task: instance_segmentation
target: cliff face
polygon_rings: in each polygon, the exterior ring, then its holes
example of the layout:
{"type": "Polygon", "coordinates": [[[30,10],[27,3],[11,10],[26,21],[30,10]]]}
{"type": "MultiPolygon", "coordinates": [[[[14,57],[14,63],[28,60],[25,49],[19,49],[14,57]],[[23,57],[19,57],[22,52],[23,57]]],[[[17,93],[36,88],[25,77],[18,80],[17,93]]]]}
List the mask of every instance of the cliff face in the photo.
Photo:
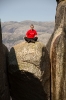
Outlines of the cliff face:
{"type": "Polygon", "coordinates": [[[9,100],[10,100],[9,92],[9,88],[7,74],[7,53],[8,51],[6,47],[2,44],[2,40],[1,27],[1,22],[0,24],[0,100],[6,100],[4,99],[9,100]]]}
{"type": "Polygon", "coordinates": [[[49,88],[50,84],[49,83],[51,82],[47,81],[49,82],[46,89],[45,87],[44,89],[44,85],[45,85],[47,80],[49,80],[50,76],[50,65],[49,56],[45,56],[48,55],[47,52],[47,51],[43,44],[39,42],[33,43],[32,43],[23,42],[19,44],[14,46],[14,47],[11,48],[9,55],[9,73],[10,79],[11,91],[13,100],[21,100],[21,99],[25,100],[29,99],[30,100],[47,100],[46,94],[48,94],[49,97],[50,95],[50,89],[49,91],[50,87],[49,88]],[[48,70],[45,70],[45,68],[46,66],[48,70]],[[15,91],[16,88],[16,93],[15,91]],[[47,77],[46,75],[47,73],[47,77]],[[45,93],[44,91],[45,89],[45,93]]]}
{"type": "Polygon", "coordinates": [[[66,49],[65,51],[66,47],[66,0],[57,0],[58,3],[56,11],[55,27],[54,32],[51,38],[50,39],[50,40],[47,45],[47,48],[50,55],[51,67],[51,99],[54,100],[65,100],[66,98],[66,76],[65,78],[66,74],[66,70],[65,65],[66,67],[66,60],[65,62],[66,58],[66,49]]]}

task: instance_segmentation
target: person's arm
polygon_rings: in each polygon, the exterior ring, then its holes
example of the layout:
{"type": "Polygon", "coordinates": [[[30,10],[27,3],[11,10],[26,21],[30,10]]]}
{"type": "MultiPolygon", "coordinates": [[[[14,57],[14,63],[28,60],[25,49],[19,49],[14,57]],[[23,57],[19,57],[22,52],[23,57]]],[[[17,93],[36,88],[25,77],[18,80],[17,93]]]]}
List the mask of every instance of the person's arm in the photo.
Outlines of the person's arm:
{"type": "Polygon", "coordinates": [[[35,37],[37,37],[37,31],[35,29],[35,37]]]}
{"type": "Polygon", "coordinates": [[[27,37],[29,32],[28,30],[26,33],[26,36],[24,37],[27,37]]]}

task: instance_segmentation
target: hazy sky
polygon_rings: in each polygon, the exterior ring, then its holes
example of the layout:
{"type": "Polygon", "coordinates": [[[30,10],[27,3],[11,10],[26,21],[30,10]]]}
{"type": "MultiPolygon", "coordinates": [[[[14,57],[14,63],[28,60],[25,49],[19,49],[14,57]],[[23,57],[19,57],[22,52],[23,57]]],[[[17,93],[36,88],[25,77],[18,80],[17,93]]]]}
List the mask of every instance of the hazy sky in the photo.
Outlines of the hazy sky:
{"type": "Polygon", "coordinates": [[[0,17],[2,22],[7,21],[22,21],[26,20],[39,21],[54,21],[55,20],[56,8],[56,4],[57,6],[56,1],[57,0],[0,0],[0,17]]]}

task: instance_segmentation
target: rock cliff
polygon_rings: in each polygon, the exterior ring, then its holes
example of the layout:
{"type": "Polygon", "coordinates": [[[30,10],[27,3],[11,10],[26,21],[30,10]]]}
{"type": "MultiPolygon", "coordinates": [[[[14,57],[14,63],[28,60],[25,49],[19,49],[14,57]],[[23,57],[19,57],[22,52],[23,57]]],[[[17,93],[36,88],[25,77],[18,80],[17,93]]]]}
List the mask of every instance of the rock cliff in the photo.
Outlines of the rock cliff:
{"type": "Polygon", "coordinates": [[[66,46],[66,0],[57,0],[58,3],[56,11],[55,27],[54,32],[52,35],[52,36],[49,41],[47,45],[47,48],[50,55],[51,67],[51,99],[54,100],[65,100],[66,98],[66,76],[65,78],[66,74],[66,70],[65,65],[66,67],[66,60],[65,62],[66,58],[66,50],[65,52],[66,46]]]}
{"type": "Polygon", "coordinates": [[[8,81],[7,72],[7,55],[8,49],[2,44],[2,40],[1,27],[1,22],[0,24],[0,100],[10,100],[9,89],[8,81]]]}

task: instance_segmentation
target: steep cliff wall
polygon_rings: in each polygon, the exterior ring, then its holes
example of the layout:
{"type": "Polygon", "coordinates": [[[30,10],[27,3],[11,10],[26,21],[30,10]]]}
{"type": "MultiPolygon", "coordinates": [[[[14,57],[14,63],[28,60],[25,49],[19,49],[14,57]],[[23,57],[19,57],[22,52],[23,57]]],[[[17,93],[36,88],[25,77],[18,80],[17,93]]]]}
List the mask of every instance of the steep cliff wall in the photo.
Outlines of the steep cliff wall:
{"type": "Polygon", "coordinates": [[[9,88],[7,74],[7,53],[8,51],[6,47],[2,44],[2,40],[1,27],[1,21],[0,24],[0,100],[10,100],[9,92],[9,88]]]}
{"type": "Polygon", "coordinates": [[[66,49],[65,51],[66,47],[66,0],[57,0],[58,3],[56,11],[55,27],[54,32],[52,35],[52,38],[51,36],[50,40],[47,45],[47,48],[50,55],[51,67],[51,99],[54,100],[66,100],[66,67],[65,69],[66,65],[66,60],[65,62],[66,58],[66,49]]]}

